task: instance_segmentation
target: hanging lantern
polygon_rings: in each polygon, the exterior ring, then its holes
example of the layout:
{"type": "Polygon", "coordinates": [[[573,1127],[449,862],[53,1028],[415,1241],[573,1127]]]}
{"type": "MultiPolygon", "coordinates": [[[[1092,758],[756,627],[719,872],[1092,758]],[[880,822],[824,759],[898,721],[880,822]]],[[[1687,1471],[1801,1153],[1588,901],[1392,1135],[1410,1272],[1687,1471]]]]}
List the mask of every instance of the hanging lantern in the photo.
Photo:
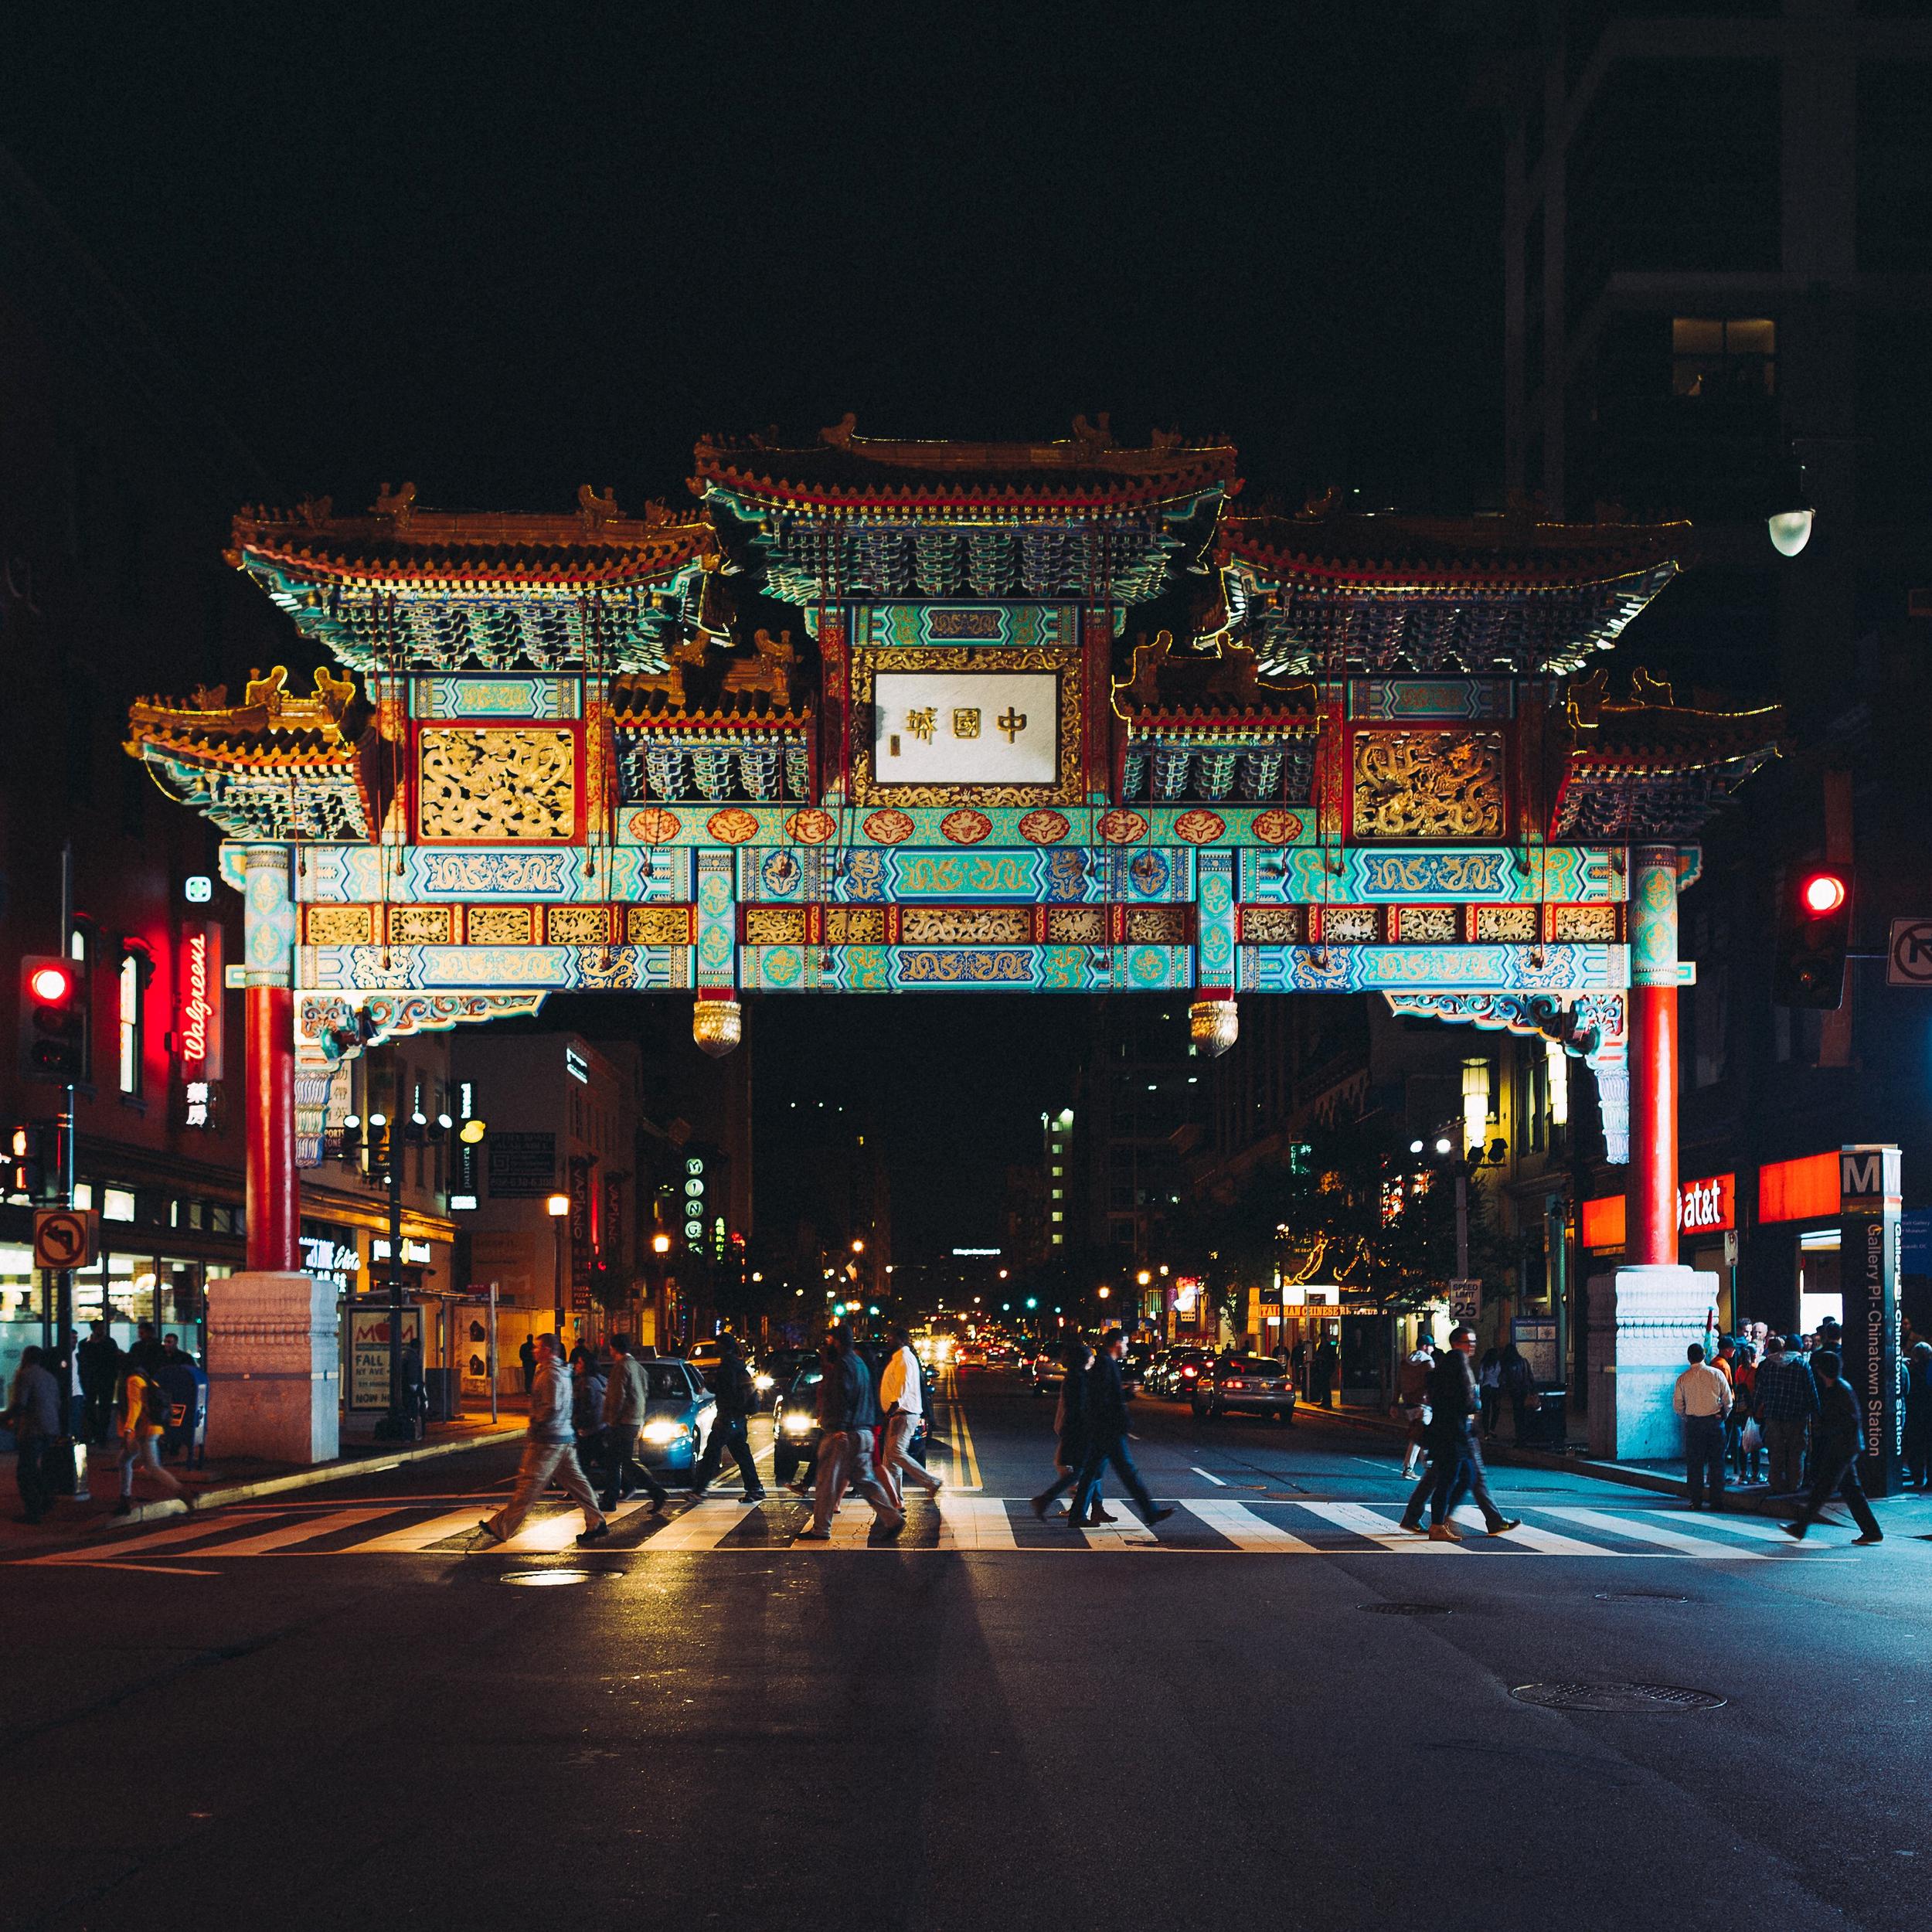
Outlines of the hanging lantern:
{"type": "Polygon", "coordinates": [[[1194,1002],[1189,1008],[1190,1033],[1195,1051],[1202,1056],[1216,1057],[1235,1045],[1239,1032],[1238,1011],[1236,1002],[1232,997],[1209,997],[1194,1002]]]}
{"type": "Polygon", "coordinates": [[[692,1028],[694,1041],[703,1052],[715,1058],[729,1053],[741,1043],[743,1027],[743,1008],[736,998],[727,996],[713,998],[700,997],[694,1007],[692,1028]]]}

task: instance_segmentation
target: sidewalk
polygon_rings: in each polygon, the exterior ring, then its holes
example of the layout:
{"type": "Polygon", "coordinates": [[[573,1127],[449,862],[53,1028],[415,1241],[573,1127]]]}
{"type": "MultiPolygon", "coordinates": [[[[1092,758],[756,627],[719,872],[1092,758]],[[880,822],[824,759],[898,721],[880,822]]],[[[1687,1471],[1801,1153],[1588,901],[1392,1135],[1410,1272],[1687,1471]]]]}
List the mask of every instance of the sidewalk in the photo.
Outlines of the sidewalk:
{"type": "MultiPolygon", "coordinates": [[[[468,1415],[454,1422],[430,1423],[427,1440],[406,1447],[376,1442],[369,1437],[370,1418],[356,1417],[357,1434],[343,1434],[341,1455],[332,1461],[303,1468],[245,1458],[210,1458],[191,1472],[178,1460],[165,1465],[189,1491],[198,1507],[231,1504],[308,1488],[354,1475],[368,1474],[520,1438],[526,1427],[522,1402],[500,1403],[501,1420],[493,1427],[487,1415],[468,1415]]],[[[11,1456],[0,1462],[0,1483],[5,1491],[0,1510],[0,1560],[66,1543],[112,1527],[129,1526],[187,1513],[185,1503],[172,1499],[138,1501],[125,1517],[114,1515],[118,1491],[118,1447],[90,1447],[88,1461],[90,1500],[60,1497],[49,1515],[39,1526],[15,1522],[18,1498],[11,1456]]]]}
{"type": "MultiPolygon", "coordinates": [[[[1587,1417],[1569,1414],[1569,1446],[1566,1451],[1519,1447],[1498,1438],[1483,1444],[1483,1457],[1492,1467],[1522,1467],[1566,1473],[1679,1498],[1688,1503],[1689,1492],[1683,1458],[1617,1461],[1595,1459],[1587,1452],[1587,1417]]],[[[1791,1496],[1773,1497],[1766,1485],[1729,1485],[1725,1492],[1726,1510],[1786,1521],[1796,1516],[1798,1499],[1791,1496]]],[[[1886,1498],[1871,1498],[1874,1512],[1887,1534],[1932,1533],[1932,1525],[1922,1513],[1903,1514],[1907,1507],[1930,1500],[1910,1490],[1886,1498]]],[[[1359,1409],[1332,1409],[1321,1412],[1331,1419],[1400,1439],[1406,1432],[1405,1426],[1383,1413],[1359,1409]]],[[[1828,1515],[1845,1515],[1842,1503],[1828,1505],[1828,1515]]]]}

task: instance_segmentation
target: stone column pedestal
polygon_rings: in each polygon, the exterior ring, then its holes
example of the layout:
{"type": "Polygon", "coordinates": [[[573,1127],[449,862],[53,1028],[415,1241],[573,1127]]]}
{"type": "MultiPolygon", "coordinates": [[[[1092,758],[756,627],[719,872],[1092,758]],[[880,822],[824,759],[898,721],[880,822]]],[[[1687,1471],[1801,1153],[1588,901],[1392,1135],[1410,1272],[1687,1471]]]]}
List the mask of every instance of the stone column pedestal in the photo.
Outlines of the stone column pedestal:
{"type": "Polygon", "coordinates": [[[208,1453],[213,1457],[240,1456],[305,1465],[334,1460],[339,1453],[340,1338],[335,1286],[292,1271],[250,1271],[210,1281],[207,1287],[208,1453]]]}
{"type": "Polygon", "coordinates": [[[1596,1458],[1628,1461],[1678,1457],[1682,1454],[1682,1425],[1672,1407],[1672,1386],[1685,1366],[1688,1345],[1703,1339],[1706,1316],[1717,1298],[1718,1278],[1680,1264],[1627,1267],[1588,1281],[1590,1451],[1596,1458]]]}

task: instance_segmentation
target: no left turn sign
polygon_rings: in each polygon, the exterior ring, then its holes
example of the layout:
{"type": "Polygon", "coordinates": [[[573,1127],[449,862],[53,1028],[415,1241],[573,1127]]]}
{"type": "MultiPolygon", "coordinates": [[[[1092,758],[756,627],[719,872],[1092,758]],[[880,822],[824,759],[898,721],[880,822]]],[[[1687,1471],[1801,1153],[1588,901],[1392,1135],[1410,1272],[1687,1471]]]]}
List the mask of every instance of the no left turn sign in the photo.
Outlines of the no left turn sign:
{"type": "Polygon", "coordinates": [[[87,1267],[94,1260],[97,1250],[98,1217],[95,1211],[57,1208],[36,1210],[34,1222],[35,1262],[39,1267],[58,1271],[87,1267]]]}

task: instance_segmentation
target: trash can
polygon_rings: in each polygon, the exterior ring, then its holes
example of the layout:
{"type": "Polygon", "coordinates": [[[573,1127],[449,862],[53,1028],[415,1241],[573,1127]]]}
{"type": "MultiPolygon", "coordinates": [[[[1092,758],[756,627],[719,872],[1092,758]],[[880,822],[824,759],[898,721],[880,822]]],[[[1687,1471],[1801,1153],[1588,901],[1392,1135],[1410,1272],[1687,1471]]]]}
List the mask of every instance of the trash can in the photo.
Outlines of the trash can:
{"type": "Polygon", "coordinates": [[[1567,1446],[1566,1388],[1557,1387],[1539,1389],[1540,1406],[1524,1413],[1521,1447],[1560,1451],[1567,1446]]]}
{"type": "Polygon", "coordinates": [[[426,1369],[424,1375],[428,1419],[434,1421],[447,1421],[455,1419],[460,1413],[459,1369],[454,1367],[436,1367],[426,1369]]]}

